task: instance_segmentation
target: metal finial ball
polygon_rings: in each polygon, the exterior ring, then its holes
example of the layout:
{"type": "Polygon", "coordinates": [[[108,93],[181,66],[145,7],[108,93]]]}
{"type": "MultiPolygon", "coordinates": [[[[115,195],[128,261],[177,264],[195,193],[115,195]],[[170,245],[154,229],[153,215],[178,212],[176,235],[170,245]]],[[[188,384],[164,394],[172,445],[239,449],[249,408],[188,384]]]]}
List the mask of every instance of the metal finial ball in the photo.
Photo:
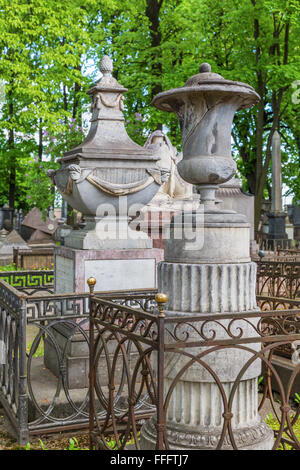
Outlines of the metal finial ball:
{"type": "Polygon", "coordinates": [[[156,293],[155,300],[158,304],[162,303],[166,303],[168,299],[168,296],[167,295],[162,293],[158,293],[157,295],[156,293]]]}
{"type": "Polygon", "coordinates": [[[89,279],[88,277],[87,284],[90,286],[88,287],[95,286],[96,282],[96,279],[94,277],[90,277],[89,279]]]}
{"type": "Polygon", "coordinates": [[[199,72],[202,73],[210,73],[211,71],[211,65],[208,63],[205,62],[201,64],[199,68],[199,72]]]}

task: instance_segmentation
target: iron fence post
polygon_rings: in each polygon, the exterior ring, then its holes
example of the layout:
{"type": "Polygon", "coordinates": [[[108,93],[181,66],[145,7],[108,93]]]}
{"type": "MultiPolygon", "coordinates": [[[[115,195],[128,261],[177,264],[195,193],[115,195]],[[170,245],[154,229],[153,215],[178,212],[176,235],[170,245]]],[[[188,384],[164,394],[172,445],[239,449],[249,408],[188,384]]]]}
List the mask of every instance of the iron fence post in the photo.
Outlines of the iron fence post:
{"type": "Polygon", "coordinates": [[[28,405],[27,382],[27,375],[26,368],[27,364],[26,355],[26,327],[27,321],[26,317],[27,307],[26,309],[27,303],[26,298],[22,297],[20,300],[19,319],[19,339],[19,386],[18,409],[18,418],[19,422],[18,437],[18,443],[21,445],[26,445],[29,441],[28,413],[28,405]]]}
{"type": "Polygon", "coordinates": [[[94,369],[94,320],[93,316],[94,304],[93,306],[94,288],[96,283],[96,279],[91,277],[87,281],[89,288],[90,293],[89,298],[89,442],[90,450],[94,449],[93,448],[93,434],[94,430],[95,410],[95,375],[96,371],[94,369]]]}
{"type": "Polygon", "coordinates": [[[163,450],[165,431],[164,401],[164,335],[165,321],[164,306],[168,299],[168,297],[164,294],[159,293],[155,297],[158,307],[159,312],[158,319],[158,343],[157,366],[157,422],[156,426],[157,430],[156,450],[163,450]]]}

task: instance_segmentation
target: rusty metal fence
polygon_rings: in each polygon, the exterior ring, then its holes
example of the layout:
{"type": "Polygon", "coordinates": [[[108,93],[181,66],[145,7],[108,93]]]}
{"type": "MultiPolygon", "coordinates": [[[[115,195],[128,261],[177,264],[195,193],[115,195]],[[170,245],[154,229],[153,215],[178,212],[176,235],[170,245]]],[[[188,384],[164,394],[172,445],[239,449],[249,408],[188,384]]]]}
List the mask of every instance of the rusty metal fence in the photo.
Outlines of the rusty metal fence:
{"type": "Polygon", "coordinates": [[[0,344],[5,344],[5,360],[0,362],[0,401],[15,430],[19,444],[25,445],[32,435],[75,429],[90,429],[91,448],[121,449],[129,447],[139,448],[140,428],[149,418],[156,449],[173,447],[181,436],[170,435],[165,425],[176,388],[183,374],[196,363],[205,368],[217,385],[224,409],[223,426],[217,441],[212,443],[212,448],[238,448],[244,437],[234,431],[234,402],[237,391],[247,369],[256,361],[262,361],[264,379],[260,408],[269,399],[272,407],[275,431],[274,448],[285,447],[299,448],[299,441],[294,430],[299,424],[299,406],[294,400],[294,385],[299,372],[299,364],[295,366],[288,383],[284,384],[271,362],[276,348],[284,346],[289,348],[296,363],[299,356],[300,331],[294,328],[299,320],[299,310],[295,307],[255,313],[208,315],[181,319],[165,317],[160,303],[155,300],[156,290],[112,293],[48,294],[52,289],[53,273],[33,271],[20,278],[22,273],[0,273],[0,344]],[[233,348],[249,355],[229,394],[208,363],[211,354],[233,348]],[[72,364],[68,360],[69,349],[79,339],[90,350],[89,361],[91,389],[73,390],[67,377],[72,364]],[[55,362],[55,372],[52,376],[51,389],[45,401],[36,378],[47,374],[44,352],[39,350],[50,346],[55,362]],[[164,362],[171,355],[186,360],[181,369],[165,391],[164,362]],[[62,344],[57,327],[65,328],[67,334],[62,344]],[[273,392],[274,378],[278,385],[279,393],[273,392]],[[32,340],[28,345],[28,332],[33,329],[32,340]],[[218,337],[221,328],[223,332],[222,340],[218,337]],[[250,328],[254,334],[247,338],[250,328]],[[18,286],[13,288],[7,281],[18,286]]]}
{"type": "MultiPolygon", "coordinates": [[[[0,402],[12,426],[19,444],[24,445],[30,440],[30,436],[70,430],[89,428],[89,396],[88,385],[77,390],[70,382],[70,371],[73,366],[70,350],[80,341],[81,350],[85,350],[88,362],[89,336],[89,293],[77,293],[53,294],[53,272],[46,271],[0,272],[0,402]]],[[[115,293],[115,300],[121,303],[141,306],[144,298],[156,291],[151,290],[146,292],[136,291],[129,295],[125,292],[115,293]],[[134,295],[138,298],[133,300],[134,295]]],[[[111,293],[101,292],[102,297],[109,297],[111,293]]]]}
{"type": "MultiPolygon", "coordinates": [[[[264,378],[264,387],[261,400],[257,407],[256,415],[269,398],[274,415],[275,427],[273,449],[282,448],[300,449],[299,437],[295,435],[295,429],[299,424],[300,405],[292,406],[292,391],[295,380],[300,371],[299,352],[300,336],[291,325],[299,316],[300,310],[257,312],[244,312],[240,314],[201,315],[190,317],[165,317],[162,309],[163,297],[155,297],[160,307],[147,311],[117,304],[113,298],[106,300],[94,294],[91,288],[90,334],[90,449],[122,450],[128,448],[140,449],[140,427],[151,414],[147,432],[151,435],[154,450],[184,449],[184,432],[168,432],[167,421],[177,420],[177,425],[182,423],[182,415],[178,419],[170,410],[174,394],[181,378],[195,363],[203,367],[217,386],[222,404],[222,425],[218,436],[213,439],[207,434],[205,446],[197,435],[190,435],[189,447],[219,449],[237,449],[243,446],[247,432],[234,429],[238,418],[235,414],[234,403],[243,378],[255,361],[261,361],[264,378]],[[210,364],[209,357],[228,349],[234,349],[247,356],[236,376],[229,393],[210,364]],[[274,350],[285,343],[294,348],[294,370],[285,388],[271,361],[274,350]],[[171,355],[176,358],[174,364],[182,362],[173,379],[166,384],[164,376],[164,363],[171,355]],[[281,393],[275,398],[272,390],[271,379],[273,375],[281,393]],[[98,373],[104,367],[107,373],[105,387],[98,373]],[[100,421],[96,411],[98,401],[103,409],[100,421]],[[130,365],[130,357],[133,347],[136,354],[135,362],[130,365]],[[122,376],[117,374],[121,368],[122,376]],[[110,342],[115,346],[110,348],[110,342]]],[[[262,422],[258,427],[258,435],[250,436],[253,441],[260,439],[267,428],[262,422]]]]}

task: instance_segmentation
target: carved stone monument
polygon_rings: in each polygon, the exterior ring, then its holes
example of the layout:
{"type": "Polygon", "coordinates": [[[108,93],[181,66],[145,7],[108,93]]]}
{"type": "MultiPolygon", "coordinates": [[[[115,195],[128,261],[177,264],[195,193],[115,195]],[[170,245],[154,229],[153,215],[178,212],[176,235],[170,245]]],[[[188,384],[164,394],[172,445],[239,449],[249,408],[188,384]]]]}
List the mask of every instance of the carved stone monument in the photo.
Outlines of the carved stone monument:
{"type": "MultiPolygon", "coordinates": [[[[67,152],[60,162],[60,170],[51,170],[47,173],[70,206],[82,213],[85,221],[85,225],[65,236],[64,245],[55,248],[55,292],[60,293],[88,291],[87,279],[92,276],[96,278],[99,291],[155,288],[157,284],[157,263],[163,259],[163,251],[152,246],[152,241],[146,233],[136,230],[133,220],[138,212],[152,199],[163,183],[163,173],[157,163],[161,158],[152,151],[138,145],[129,138],[124,126],[123,105],[125,88],[112,76],[113,64],[109,56],[104,56],[100,64],[101,78],[88,92],[91,97],[91,125],[87,136],[81,144],[67,152]]],[[[80,338],[74,338],[68,359],[74,375],[68,377],[69,388],[87,387],[88,354],[87,343],[81,344],[80,338]]],[[[68,331],[56,328],[57,334],[61,336],[57,341],[61,344],[68,339],[68,331]]],[[[50,369],[54,361],[50,351],[46,354],[45,348],[45,362],[50,369]]]]}
{"type": "MultiPolygon", "coordinates": [[[[219,186],[232,178],[236,171],[236,165],[231,155],[231,128],[234,115],[237,110],[253,106],[260,99],[252,87],[243,83],[226,80],[221,76],[211,72],[210,65],[205,63],[200,66],[200,73],[190,78],[183,87],[159,93],[152,102],[159,109],[176,113],[180,122],[183,147],[183,158],[178,165],[178,172],[185,181],[199,185],[202,207],[182,218],[181,214],[172,218],[171,237],[166,243],[166,260],[159,265],[159,291],[168,295],[169,299],[164,315],[174,317],[186,317],[204,314],[239,313],[258,310],[255,293],[256,277],[256,265],[249,258],[250,226],[245,217],[231,210],[219,209],[215,199],[215,193],[219,186]],[[174,235],[180,228],[183,235],[180,239],[174,235]]],[[[201,364],[195,362],[185,370],[174,387],[166,414],[166,428],[170,449],[215,449],[222,432],[224,408],[216,380],[201,364]]],[[[257,403],[258,390],[257,380],[261,373],[261,362],[256,360],[243,376],[233,403],[232,430],[238,447],[242,449],[270,449],[273,444],[273,432],[259,417],[257,403]]],[[[229,394],[238,373],[250,357],[245,351],[228,348],[205,356],[205,362],[214,372],[222,384],[225,393],[229,394]]],[[[168,352],[165,362],[164,384],[166,394],[171,382],[190,359],[168,352]]],[[[156,437],[155,416],[146,422],[141,431],[141,448],[154,449],[156,437]]],[[[255,351],[258,346],[250,341],[256,334],[250,326],[243,328],[245,337],[249,338],[251,346],[255,351]]],[[[222,328],[222,321],[226,327],[226,320],[220,320],[220,328],[215,327],[217,340],[227,337],[222,328]]],[[[197,340],[197,334],[192,328],[188,330],[190,341],[197,340]]],[[[203,348],[188,348],[190,354],[198,354],[203,348]]],[[[166,334],[166,343],[172,342],[171,332],[166,334]]],[[[231,446],[226,440],[226,448],[231,446]]],[[[201,329],[201,320],[197,326],[201,329]]]]}
{"type": "Polygon", "coordinates": [[[57,171],[51,170],[49,174],[68,204],[83,214],[86,226],[78,230],[73,230],[64,240],[65,246],[57,249],[55,262],[56,270],[56,291],[80,291],[87,289],[86,279],[92,275],[96,277],[101,290],[114,290],[156,287],[156,263],[161,259],[162,253],[152,248],[152,241],[145,233],[131,228],[131,221],[139,210],[151,200],[163,183],[161,170],[157,164],[160,157],[151,151],[136,144],[129,138],[124,127],[123,106],[125,88],[112,76],[113,65],[109,56],[104,56],[99,67],[103,76],[88,92],[91,96],[92,103],[91,108],[92,113],[90,130],[85,140],[78,146],[67,152],[60,162],[61,168],[57,171]],[[147,266],[146,276],[144,262],[147,266]]]}

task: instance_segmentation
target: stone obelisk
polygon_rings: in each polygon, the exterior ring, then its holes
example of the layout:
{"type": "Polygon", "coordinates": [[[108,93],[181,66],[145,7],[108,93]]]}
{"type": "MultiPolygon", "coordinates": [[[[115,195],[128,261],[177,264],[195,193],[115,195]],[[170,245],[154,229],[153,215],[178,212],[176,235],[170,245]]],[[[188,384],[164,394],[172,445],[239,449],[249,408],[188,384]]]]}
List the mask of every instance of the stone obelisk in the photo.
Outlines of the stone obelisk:
{"type": "Polygon", "coordinates": [[[286,229],[285,225],[286,221],[286,213],[283,212],[282,207],[282,197],[281,164],[281,142],[280,135],[276,129],[272,138],[272,196],[271,211],[268,215],[269,221],[269,232],[268,236],[269,242],[269,247],[274,249],[279,246],[282,248],[285,246],[287,239],[286,229]]]}

